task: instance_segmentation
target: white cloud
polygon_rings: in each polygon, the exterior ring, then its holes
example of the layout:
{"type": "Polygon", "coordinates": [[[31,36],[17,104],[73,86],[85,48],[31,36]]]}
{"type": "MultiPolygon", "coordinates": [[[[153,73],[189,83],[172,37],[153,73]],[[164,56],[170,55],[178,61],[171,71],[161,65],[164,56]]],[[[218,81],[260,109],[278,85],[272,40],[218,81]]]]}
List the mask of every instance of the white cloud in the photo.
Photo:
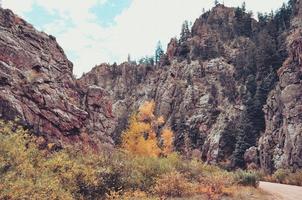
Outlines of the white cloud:
{"type": "MultiPolygon", "coordinates": [[[[156,44],[158,40],[162,41],[164,48],[171,38],[179,34],[181,25],[184,20],[188,20],[193,22],[201,15],[203,7],[207,10],[213,6],[214,0],[133,0],[130,6],[116,17],[114,25],[110,27],[102,27],[97,21],[97,17],[90,11],[94,6],[102,4],[110,0],[21,0],[4,0],[3,7],[7,7],[12,9],[17,13],[26,19],[25,13],[31,10],[34,3],[44,8],[49,12],[58,16],[59,18],[48,24],[46,24],[41,28],[48,33],[56,36],[59,43],[69,55],[73,54],[78,57],[71,56],[74,66],[74,71],[78,76],[83,72],[89,71],[93,66],[102,62],[123,62],[127,57],[129,52],[134,59],[147,55],[152,55],[156,44]]],[[[246,0],[247,8],[255,12],[268,12],[272,9],[274,10],[282,5],[283,0],[246,0]]],[[[225,0],[224,3],[229,6],[238,6],[242,4],[243,0],[225,0]]]]}
{"type": "Polygon", "coordinates": [[[24,17],[23,13],[30,11],[32,7],[32,5],[34,0],[27,0],[23,1],[17,0],[3,0],[2,6],[5,8],[9,8],[13,10],[21,16],[24,17]]]}

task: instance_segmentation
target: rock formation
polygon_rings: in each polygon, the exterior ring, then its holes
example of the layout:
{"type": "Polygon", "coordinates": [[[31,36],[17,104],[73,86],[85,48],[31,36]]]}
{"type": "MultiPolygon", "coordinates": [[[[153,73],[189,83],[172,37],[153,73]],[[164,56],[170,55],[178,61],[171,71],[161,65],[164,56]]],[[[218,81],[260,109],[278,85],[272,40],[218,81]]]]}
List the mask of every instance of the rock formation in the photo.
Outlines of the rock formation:
{"type": "Polygon", "coordinates": [[[63,146],[69,144],[83,144],[84,142],[92,146],[97,147],[102,143],[112,143],[110,130],[114,121],[111,111],[111,104],[106,92],[97,87],[89,87],[88,89],[81,91],[77,89],[76,81],[72,73],[72,64],[66,57],[63,51],[57,43],[55,38],[44,33],[36,31],[32,26],[8,10],[0,9],[0,114],[2,119],[9,120],[13,120],[17,118],[21,124],[31,129],[39,136],[43,136],[48,142],[52,142],[59,146],[63,146]]]}
{"type": "MultiPolygon", "coordinates": [[[[237,33],[237,22],[235,18],[235,9],[219,5],[196,21],[192,29],[192,37],[180,44],[176,39],[172,39],[168,47],[167,54],[169,65],[152,66],[148,65],[137,65],[133,63],[124,63],[119,66],[104,64],[97,66],[79,80],[80,85],[87,86],[94,84],[100,86],[110,93],[114,100],[113,111],[119,122],[115,130],[115,139],[117,140],[121,132],[125,127],[130,114],[135,111],[142,102],[153,99],[156,103],[156,112],[167,120],[167,125],[171,126],[175,132],[175,145],[178,150],[184,152],[195,150],[201,151],[203,159],[211,163],[228,160],[235,148],[235,134],[225,133],[225,129],[232,126],[240,116],[244,107],[243,98],[246,94],[245,77],[240,77],[239,70],[234,63],[242,57],[241,53],[255,46],[254,42],[248,37],[241,33],[237,33]],[[217,22],[228,25],[226,26],[218,26],[217,22]],[[244,44],[244,49],[240,48],[244,44]]],[[[250,18],[250,27],[255,22],[250,18]]]]}
{"type": "Polygon", "coordinates": [[[259,142],[260,158],[261,167],[270,171],[280,168],[288,168],[295,170],[302,167],[302,1],[296,3],[295,17],[292,21],[292,27],[286,42],[289,54],[289,56],[278,71],[279,81],[275,88],[270,93],[265,107],[266,127],[265,133],[261,137],[259,142]]]}
{"type": "Polygon", "coordinates": [[[197,19],[192,28],[191,36],[185,41],[179,41],[173,37],[168,46],[166,56],[169,62],[160,62],[158,66],[138,65],[134,63],[124,63],[120,65],[101,64],[79,79],[79,84],[83,86],[94,84],[100,86],[110,93],[113,99],[113,111],[119,123],[115,130],[115,141],[118,141],[119,136],[126,125],[130,114],[144,101],[154,99],[156,103],[156,112],[167,119],[166,125],[171,126],[175,133],[175,145],[176,149],[189,155],[194,151],[201,151],[202,159],[210,163],[220,163],[227,166],[235,166],[229,162],[236,156],[245,161],[247,165],[253,164],[268,170],[279,168],[283,166],[293,166],[301,157],[301,137],[300,109],[297,102],[301,102],[301,91],[300,74],[301,67],[296,63],[292,63],[294,70],[289,70],[294,74],[287,74],[285,80],[296,83],[283,92],[278,91],[283,79],[280,74],[284,67],[279,70],[279,83],[276,72],[283,62],[288,63],[291,57],[301,55],[295,49],[300,46],[298,40],[291,46],[285,46],[289,33],[293,29],[289,22],[299,24],[296,19],[290,18],[287,12],[291,12],[288,6],[282,10],[284,26],[280,27],[278,17],[256,21],[242,9],[228,8],[222,5],[217,6],[197,19]],[[280,98],[285,98],[290,105],[287,112],[288,118],[292,120],[289,128],[296,139],[288,144],[290,151],[294,151],[295,162],[286,159],[277,166],[271,165],[276,145],[279,149],[282,125],[275,115],[281,116],[284,109],[280,98]],[[274,143],[272,143],[270,130],[278,129],[274,143]],[[275,92],[281,96],[272,100],[275,92]],[[272,29],[277,29],[278,34],[272,33],[272,29]],[[266,110],[269,106],[273,111],[266,110]],[[293,111],[289,110],[297,105],[293,111]],[[265,114],[262,110],[264,106],[265,114]]]}
{"type": "Polygon", "coordinates": [[[0,108],[1,118],[11,120],[18,118],[21,124],[33,130],[34,133],[59,146],[70,144],[88,145],[98,148],[105,144],[119,143],[120,135],[127,124],[129,116],[146,100],[154,100],[156,104],[156,115],[162,115],[166,120],[165,126],[170,126],[175,134],[175,149],[188,156],[192,154],[201,155],[202,159],[209,163],[218,163],[227,167],[246,167],[246,165],[260,167],[270,172],[280,167],[290,167],[294,170],[302,167],[302,123],[301,119],[302,107],[301,71],[302,67],[302,20],[301,1],[295,0],[290,6],[284,7],[274,16],[259,16],[259,21],[254,20],[251,14],[245,12],[245,8],[229,8],[219,4],[210,11],[203,14],[195,22],[188,37],[180,41],[175,38],[171,39],[166,52],[157,65],[141,64],[126,62],[119,65],[100,64],[77,80],[72,76],[72,65],[56,42],[54,37],[37,31],[32,26],[9,11],[0,9],[0,108]]]}
{"type": "Polygon", "coordinates": [[[218,147],[220,138],[225,125],[225,121],[235,120],[240,114],[240,110],[242,106],[241,102],[229,94],[225,87],[229,86],[231,90],[235,93],[239,90],[233,77],[234,71],[234,67],[226,63],[221,57],[208,62],[200,63],[197,61],[193,61],[189,64],[185,61],[180,63],[174,62],[171,66],[167,66],[157,69],[151,69],[146,66],[141,66],[125,63],[119,66],[115,70],[113,66],[103,65],[96,67],[92,71],[81,78],[82,84],[96,84],[109,91],[115,100],[113,107],[113,112],[119,120],[119,125],[116,130],[117,135],[123,130],[131,113],[135,111],[143,101],[154,99],[156,103],[156,112],[165,118],[170,126],[179,131],[176,136],[178,138],[176,146],[184,147],[184,141],[186,136],[191,142],[192,148],[202,149],[204,143],[206,144],[203,151],[206,157],[211,156],[215,159],[218,155],[218,147]],[[179,129],[185,129],[183,132],[179,129]]]}

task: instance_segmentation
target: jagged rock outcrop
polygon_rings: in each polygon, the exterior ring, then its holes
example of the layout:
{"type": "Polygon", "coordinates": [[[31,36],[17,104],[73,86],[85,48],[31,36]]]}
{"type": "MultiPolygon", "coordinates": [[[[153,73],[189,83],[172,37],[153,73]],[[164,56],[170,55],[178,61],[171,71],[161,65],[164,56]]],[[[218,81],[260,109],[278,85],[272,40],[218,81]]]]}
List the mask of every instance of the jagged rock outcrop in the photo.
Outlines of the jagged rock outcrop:
{"type": "Polygon", "coordinates": [[[302,1],[297,1],[295,13],[296,15],[292,22],[292,28],[287,38],[287,43],[289,55],[283,65],[278,71],[279,81],[274,90],[272,90],[268,98],[266,106],[265,105],[266,128],[265,132],[260,139],[259,144],[260,157],[261,167],[270,172],[273,170],[280,168],[287,168],[294,170],[302,168],[302,22],[302,1]]]}
{"type": "Polygon", "coordinates": [[[63,51],[56,41],[54,37],[41,32],[36,31],[32,26],[8,10],[0,9],[0,114],[2,119],[11,120],[18,118],[20,123],[33,130],[36,135],[43,136],[48,142],[52,142],[59,146],[63,146],[67,144],[81,144],[86,143],[94,147],[99,147],[101,143],[112,143],[110,129],[114,121],[111,111],[110,101],[102,89],[94,87],[90,87],[86,90],[80,91],[72,74],[72,64],[66,57],[63,51]]]}
{"type": "MultiPolygon", "coordinates": [[[[164,116],[167,120],[166,125],[171,126],[175,133],[175,145],[176,149],[185,153],[200,151],[203,159],[210,163],[215,163],[219,162],[227,166],[237,166],[230,163],[237,156],[240,162],[245,159],[247,165],[260,166],[265,169],[275,169],[271,163],[272,152],[280,137],[279,130],[274,143],[267,136],[272,127],[281,128],[280,120],[274,122],[276,110],[283,115],[284,107],[279,98],[285,98],[290,105],[287,112],[292,123],[289,127],[296,135],[300,135],[301,127],[299,106],[294,110],[290,110],[300,97],[301,85],[292,86],[283,91],[275,92],[281,97],[273,99],[274,93],[273,91],[266,100],[271,90],[285,81],[300,81],[301,75],[287,73],[287,78],[281,78],[278,84],[277,71],[285,60],[293,55],[301,55],[299,51],[291,52],[285,43],[290,31],[290,22],[298,24],[298,19],[291,19],[291,7],[283,7],[277,17],[264,17],[258,22],[240,8],[229,8],[219,4],[209,12],[207,12],[197,19],[192,28],[191,35],[181,42],[174,38],[169,43],[165,57],[169,64],[160,64],[156,66],[146,65],[137,65],[133,63],[124,63],[120,65],[113,65],[103,64],[96,67],[79,79],[79,84],[83,87],[93,84],[100,86],[110,93],[113,99],[113,112],[119,121],[116,127],[114,140],[118,141],[119,136],[126,125],[129,117],[143,101],[154,99],[156,103],[156,114],[164,116]],[[275,107],[273,111],[266,110],[269,107],[275,107]],[[264,105],[266,115],[262,110],[264,105]],[[258,143],[258,138],[263,135],[258,143]]],[[[294,154],[296,163],[301,157],[299,139],[290,145],[296,145],[294,154]]],[[[286,161],[287,166],[294,166],[294,162],[286,161]]],[[[295,63],[293,63],[295,69],[299,71],[300,67],[295,63]]],[[[295,48],[300,46],[296,41],[295,48]]],[[[284,67],[279,70],[280,73],[284,67]]]]}
{"type": "Polygon", "coordinates": [[[120,134],[126,124],[130,114],[135,111],[143,101],[154,99],[156,103],[156,112],[161,115],[167,120],[167,124],[178,131],[176,136],[178,139],[176,144],[180,149],[184,148],[185,137],[190,140],[190,148],[201,150],[208,161],[216,160],[218,157],[220,141],[221,136],[227,121],[235,120],[240,114],[242,107],[242,102],[234,97],[239,90],[233,77],[234,73],[234,66],[227,64],[223,59],[219,58],[206,62],[200,63],[197,61],[193,61],[189,64],[185,61],[180,63],[175,61],[171,66],[155,69],[148,68],[148,66],[125,63],[116,67],[104,64],[95,68],[81,78],[80,82],[85,85],[96,84],[109,91],[115,100],[113,107],[113,112],[119,120],[116,132],[120,134]],[[232,93],[228,92],[232,89],[232,93]]]}
{"type": "MultiPolygon", "coordinates": [[[[80,85],[87,86],[93,84],[100,86],[109,92],[114,100],[113,111],[118,120],[118,125],[115,130],[115,139],[118,140],[119,136],[126,125],[130,114],[134,112],[143,101],[154,99],[156,104],[156,114],[161,115],[167,120],[166,125],[170,126],[175,132],[175,145],[178,150],[185,152],[196,150],[202,151],[202,158],[212,164],[218,161],[224,161],[230,158],[235,147],[235,134],[228,133],[224,130],[231,126],[239,118],[244,107],[243,98],[247,91],[244,78],[237,78],[239,72],[234,63],[240,57],[243,50],[242,45],[247,48],[255,45],[251,39],[236,31],[235,9],[219,5],[207,14],[200,17],[193,26],[192,36],[182,43],[178,43],[177,39],[172,39],[168,46],[167,53],[169,65],[152,66],[148,65],[137,65],[133,63],[124,63],[120,65],[113,65],[103,64],[96,67],[90,72],[81,77],[79,81],[80,85]],[[226,35],[216,23],[231,24],[232,34],[226,35]]],[[[250,26],[254,23],[250,20],[250,26]]]]}

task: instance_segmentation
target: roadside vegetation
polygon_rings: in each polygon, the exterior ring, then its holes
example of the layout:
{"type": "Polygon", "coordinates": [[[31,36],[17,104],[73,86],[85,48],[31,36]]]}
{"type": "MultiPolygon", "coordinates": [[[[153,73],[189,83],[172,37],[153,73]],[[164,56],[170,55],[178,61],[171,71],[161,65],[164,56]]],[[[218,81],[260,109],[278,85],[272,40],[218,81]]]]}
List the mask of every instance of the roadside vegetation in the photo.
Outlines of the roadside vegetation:
{"type": "Polygon", "coordinates": [[[293,172],[288,169],[279,169],[276,171],[271,175],[265,176],[264,175],[262,179],[265,181],[277,183],[293,185],[300,186],[302,186],[302,171],[301,169],[296,171],[297,172],[293,172]]]}
{"type": "Polygon", "coordinates": [[[255,199],[260,198],[264,199],[265,195],[257,190],[258,180],[256,173],[243,171],[228,172],[217,167],[208,165],[196,159],[191,160],[183,158],[172,150],[173,134],[169,127],[165,127],[163,118],[154,115],[154,102],[145,102],[137,113],[133,114],[128,127],[123,134],[123,140],[120,150],[105,149],[101,152],[83,151],[67,147],[62,150],[53,150],[51,143],[42,150],[36,143],[37,138],[27,131],[11,122],[0,121],[0,199],[79,199],[180,199],[220,199],[224,197],[228,199],[245,199],[246,195],[255,199]]]}

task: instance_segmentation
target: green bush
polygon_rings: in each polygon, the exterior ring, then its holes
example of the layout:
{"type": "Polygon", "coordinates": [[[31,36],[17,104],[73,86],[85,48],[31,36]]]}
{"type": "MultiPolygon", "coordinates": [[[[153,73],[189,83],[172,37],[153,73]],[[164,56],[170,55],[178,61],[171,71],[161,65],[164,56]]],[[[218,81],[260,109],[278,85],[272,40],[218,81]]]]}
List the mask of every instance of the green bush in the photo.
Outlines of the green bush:
{"type": "Polygon", "coordinates": [[[285,183],[287,177],[290,173],[290,171],[285,169],[279,169],[273,174],[272,178],[274,178],[272,179],[279,183],[285,183]]]}
{"type": "Polygon", "coordinates": [[[173,154],[165,158],[147,157],[133,157],[130,161],[129,159],[129,164],[128,168],[132,170],[131,171],[128,181],[128,185],[133,189],[138,188],[142,190],[147,191],[155,184],[156,178],[164,174],[166,174],[174,170],[176,165],[176,163],[180,162],[180,158],[177,154],[173,154]]]}
{"type": "Polygon", "coordinates": [[[245,186],[249,186],[258,187],[259,183],[259,178],[256,173],[252,171],[247,171],[239,170],[235,172],[234,177],[237,184],[245,186]]]}
{"type": "Polygon", "coordinates": [[[295,172],[294,173],[289,170],[285,169],[278,169],[272,176],[272,181],[285,184],[288,184],[302,186],[302,170],[299,170],[295,172]]]}

